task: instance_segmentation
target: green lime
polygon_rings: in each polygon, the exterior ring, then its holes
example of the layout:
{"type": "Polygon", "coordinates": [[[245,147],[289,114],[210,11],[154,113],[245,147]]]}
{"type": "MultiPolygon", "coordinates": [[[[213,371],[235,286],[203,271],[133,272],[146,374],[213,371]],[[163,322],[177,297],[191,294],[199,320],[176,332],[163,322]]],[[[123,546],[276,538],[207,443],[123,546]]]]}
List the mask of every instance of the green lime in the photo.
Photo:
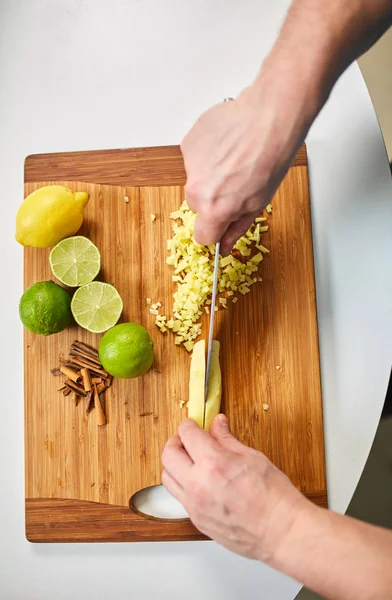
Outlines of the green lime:
{"type": "Polygon", "coordinates": [[[50,267],[54,276],[62,283],[69,287],[77,287],[91,282],[98,274],[100,270],[100,254],[98,249],[88,238],[81,236],[74,236],[61,241],[54,247],[50,253],[49,259],[50,267]]]}
{"type": "Polygon", "coordinates": [[[19,305],[19,313],[23,325],[33,333],[44,335],[49,335],[60,332],[67,327],[71,320],[70,297],[66,290],[52,281],[45,281],[31,285],[24,293],[21,298],[19,305]]]}
{"type": "Polygon", "coordinates": [[[121,378],[133,378],[145,374],[151,366],[154,359],[153,342],[145,328],[137,323],[125,323],[117,325],[108,331],[102,338],[99,345],[99,358],[103,366],[111,375],[121,378]]]}
{"type": "Polygon", "coordinates": [[[101,333],[114,326],[117,322],[123,310],[123,302],[117,290],[110,284],[94,281],[77,289],[72,299],[71,306],[72,313],[76,322],[82,327],[93,333],[101,333]]]}

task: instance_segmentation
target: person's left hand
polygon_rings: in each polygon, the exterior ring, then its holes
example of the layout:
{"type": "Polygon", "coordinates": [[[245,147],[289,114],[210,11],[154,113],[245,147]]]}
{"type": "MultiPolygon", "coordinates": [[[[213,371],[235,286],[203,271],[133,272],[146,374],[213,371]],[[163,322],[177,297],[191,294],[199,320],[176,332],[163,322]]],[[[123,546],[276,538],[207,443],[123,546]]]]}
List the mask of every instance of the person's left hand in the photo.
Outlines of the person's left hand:
{"type": "Polygon", "coordinates": [[[202,532],[227,548],[244,556],[270,562],[278,546],[283,543],[285,536],[298,515],[309,503],[282,472],[277,469],[263,454],[242,444],[230,433],[225,415],[218,415],[213,422],[209,433],[199,428],[190,418],[180,424],[178,434],[167,442],[162,457],[164,468],[162,482],[169,492],[183,504],[195,526],[202,532]]]}

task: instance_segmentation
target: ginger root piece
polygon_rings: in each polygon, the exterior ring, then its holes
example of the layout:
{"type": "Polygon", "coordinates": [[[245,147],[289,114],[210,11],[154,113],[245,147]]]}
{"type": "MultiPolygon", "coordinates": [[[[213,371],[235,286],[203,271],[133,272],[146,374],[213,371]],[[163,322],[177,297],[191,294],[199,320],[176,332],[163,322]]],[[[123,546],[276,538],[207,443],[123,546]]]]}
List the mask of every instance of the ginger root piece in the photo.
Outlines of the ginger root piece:
{"type": "Polygon", "coordinates": [[[212,344],[211,363],[207,399],[205,409],[204,430],[209,431],[211,423],[215,416],[219,414],[220,410],[222,391],[222,384],[221,371],[219,359],[220,343],[213,339],[212,344]]]}
{"type": "Polygon", "coordinates": [[[191,361],[189,390],[188,417],[193,419],[200,427],[208,431],[214,417],[219,414],[222,394],[222,383],[219,359],[220,343],[214,339],[212,343],[211,365],[207,399],[205,402],[205,386],[206,368],[205,341],[202,340],[195,343],[191,361]]]}
{"type": "Polygon", "coordinates": [[[194,346],[191,361],[190,373],[189,390],[188,413],[188,417],[192,419],[203,429],[204,423],[205,397],[205,378],[206,368],[205,345],[205,340],[199,340],[194,346]]]}

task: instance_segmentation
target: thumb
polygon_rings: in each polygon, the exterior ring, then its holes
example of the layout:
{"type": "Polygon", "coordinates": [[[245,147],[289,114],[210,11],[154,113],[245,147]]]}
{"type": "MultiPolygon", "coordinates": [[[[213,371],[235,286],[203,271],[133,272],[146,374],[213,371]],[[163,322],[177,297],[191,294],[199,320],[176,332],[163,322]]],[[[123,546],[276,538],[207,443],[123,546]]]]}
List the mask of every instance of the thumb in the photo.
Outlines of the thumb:
{"type": "Polygon", "coordinates": [[[214,419],[211,424],[210,430],[209,432],[213,438],[217,441],[222,448],[239,454],[246,454],[251,449],[244,445],[236,438],[231,434],[228,423],[227,417],[222,414],[218,414],[214,419]]]}

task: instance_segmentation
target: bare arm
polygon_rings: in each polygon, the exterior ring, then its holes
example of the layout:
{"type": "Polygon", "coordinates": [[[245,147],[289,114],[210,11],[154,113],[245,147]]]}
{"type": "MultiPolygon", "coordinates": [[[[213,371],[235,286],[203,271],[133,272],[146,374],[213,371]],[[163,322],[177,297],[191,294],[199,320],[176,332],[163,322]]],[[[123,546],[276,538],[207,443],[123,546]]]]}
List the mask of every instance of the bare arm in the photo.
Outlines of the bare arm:
{"type": "Polygon", "coordinates": [[[187,420],[180,425],[179,435],[169,440],[163,454],[164,473],[161,480],[167,488],[185,507],[195,525],[204,533],[231,550],[248,557],[260,560],[298,580],[330,600],[386,600],[392,597],[392,532],[316,507],[306,500],[282,473],[262,454],[243,445],[230,434],[226,419],[221,414],[213,422],[209,433],[200,429],[193,421],[187,420]]]}
{"type": "Polygon", "coordinates": [[[302,582],[307,586],[328,599],[335,600],[383,600],[392,597],[392,532],[339,514],[312,506],[308,506],[307,510],[298,516],[283,545],[276,552],[271,565],[302,582]]]}
{"type": "Polygon", "coordinates": [[[254,83],[244,90],[235,102],[217,104],[202,115],[183,141],[182,146],[188,179],[187,196],[189,204],[199,215],[195,230],[195,238],[201,243],[212,243],[223,237],[223,251],[228,252],[236,240],[245,232],[256,215],[271,199],[287,170],[298,148],[303,141],[311,124],[324,104],[336,80],[351,62],[375,42],[392,22],[392,0],[294,0],[275,44],[262,66],[254,83]]]}

